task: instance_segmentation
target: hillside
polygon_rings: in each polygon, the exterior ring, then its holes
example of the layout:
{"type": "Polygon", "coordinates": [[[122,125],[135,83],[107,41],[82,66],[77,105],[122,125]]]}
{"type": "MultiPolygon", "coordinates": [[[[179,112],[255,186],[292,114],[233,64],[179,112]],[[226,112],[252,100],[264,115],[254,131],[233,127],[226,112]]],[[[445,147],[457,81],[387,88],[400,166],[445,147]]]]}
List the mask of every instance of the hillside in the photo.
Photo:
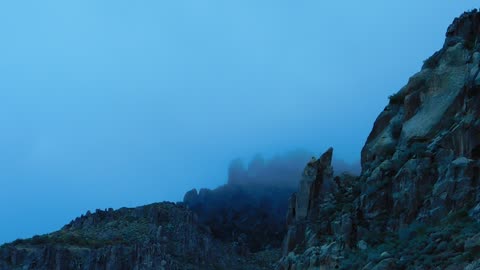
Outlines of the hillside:
{"type": "Polygon", "coordinates": [[[207,230],[198,225],[194,214],[181,205],[165,202],[133,208],[98,210],[94,213],[88,213],[76,219],[56,232],[23,240],[18,240],[0,248],[0,269],[37,269],[41,270],[62,269],[174,269],[178,270],[197,269],[271,269],[273,261],[279,257],[275,250],[240,256],[242,246],[237,243],[223,243],[213,238],[207,230]]]}

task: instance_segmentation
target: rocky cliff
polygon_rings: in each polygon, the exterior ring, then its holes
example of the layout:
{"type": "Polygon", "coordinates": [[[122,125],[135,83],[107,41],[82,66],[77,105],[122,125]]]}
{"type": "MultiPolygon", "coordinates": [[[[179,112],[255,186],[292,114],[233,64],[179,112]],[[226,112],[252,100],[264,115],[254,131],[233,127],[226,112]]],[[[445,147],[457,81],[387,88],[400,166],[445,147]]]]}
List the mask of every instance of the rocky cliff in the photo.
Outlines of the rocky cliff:
{"type": "Polygon", "coordinates": [[[298,191],[291,199],[289,211],[288,232],[284,245],[284,256],[278,265],[279,269],[480,269],[480,53],[480,13],[475,10],[458,17],[448,29],[444,46],[425,62],[420,72],[411,77],[406,85],[390,98],[390,102],[378,117],[362,151],[362,175],[357,179],[345,176],[334,179],[331,166],[332,150],[328,150],[320,159],[309,163],[305,171],[298,191]]]}

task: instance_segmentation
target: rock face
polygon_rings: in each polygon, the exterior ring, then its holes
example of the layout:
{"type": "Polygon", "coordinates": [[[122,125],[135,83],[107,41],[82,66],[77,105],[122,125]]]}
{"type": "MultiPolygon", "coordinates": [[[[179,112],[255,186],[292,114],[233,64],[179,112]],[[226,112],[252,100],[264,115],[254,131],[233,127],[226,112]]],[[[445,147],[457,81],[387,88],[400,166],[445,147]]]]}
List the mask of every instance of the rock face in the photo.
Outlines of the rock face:
{"type": "Polygon", "coordinates": [[[327,151],[318,161],[311,162],[307,167],[298,191],[292,199],[289,214],[289,229],[285,240],[284,255],[277,269],[477,269],[480,257],[480,249],[475,247],[478,236],[480,217],[480,14],[475,10],[456,19],[448,29],[444,46],[424,63],[421,71],[413,76],[399,92],[391,96],[388,104],[378,117],[362,151],[362,172],[360,177],[353,181],[343,176],[332,182],[331,164],[331,150],[327,151]]]}
{"type": "Polygon", "coordinates": [[[60,270],[77,269],[137,270],[188,269],[271,269],[271,264],[277,257],[275,251],[266,252],[255,254],[241,255],[236,252],[234,243],[223,243],[213,238],[210,233],[206,231],[198,225],[194,214],[183,206],[170,203],[160,203],[134,208],[123,208],[115,211],[111,209],[87,214],[73,221],[59,231],[44,236],[36,236],[31,239],[15,241],[0,248],[0,270],[24,269],[47,270],[56,269],[60,270]]]}
{"type": "Polygon", "coordinates": [[[334,177],[333,170],[331,163],[334,149],[330,148],[317,160],[313,160],[307,164],[300,182],[298,192],[291,196],[289,209],[287,213],[287,222],[288,230],[284,242],[283,251],[284,257],[279,265],[279,269],[319,269],[317,267],[330,267],[334,268],[339,266],[339,261],[342,257],[341,251],[346,248],[351,248],[355,241],[354,229],[355,227],[352,210],[354,205],[354,200],[359,192],[359,187],[355,185],[357,178],[346,174],[334,177]],[[294,253],[303,254],[299,256],[294,253]]]}
{"type": "Polygon", "coordinates": [[[301,179],[298,192],[292,196],[287,217],[288,230],[283,249],[285,254],[302,245],[306,247],[312,247],[320,244],[317,232],[321,232],[325,236],[342,234],[343,242],[350,244],[350,236],[353,224],[350,215],[340,216],[336,217],[336,205],[352,203],[354,189],[346,187],[345,183],[355,178],[344,175],[341,183],[338,182],[340,177],[333,178],[333,169],[331,165],[332,159],[333,149],[331,148],[317,160],[312,160],[306,167],[301,179]],[[332,230],[332,224],[338,224],[337,231],[332,230]]]}
{"type": "Polygon", "coordinates": [[[477,40],[480,35],[480,14],[476,10],[458,17],[448,29],[444,47],[425,62],[423,69],[411,78],[406,86],[390,98],[390,103],[375,121],[374,128],[362,151],[362,172],[361,181],[365,183],[358,206],[365,220],[369,225],[367,229],[381,231],[398,229],[415,221],[430,222],[435,221],[452,211],[467,209],[475,220],[480,220],[474,209],[479,204],[480,138],[480,79],[479,75],[480,59],[480,47],[477,40]]]}

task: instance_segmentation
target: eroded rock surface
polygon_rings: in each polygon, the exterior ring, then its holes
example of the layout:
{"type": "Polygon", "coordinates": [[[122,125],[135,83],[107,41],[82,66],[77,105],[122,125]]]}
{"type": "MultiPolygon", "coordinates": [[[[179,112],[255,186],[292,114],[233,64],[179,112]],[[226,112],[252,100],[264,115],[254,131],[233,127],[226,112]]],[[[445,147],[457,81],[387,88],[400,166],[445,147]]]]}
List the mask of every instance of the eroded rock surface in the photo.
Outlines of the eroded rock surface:
{"type": "MultiPolygon", "coordinates": [[[[305,173],[314,176],[312,181],[303,181],[293,200],[297,202],[297,208],[289,207],[289,230],[285,239],[284,256],[276,269],[478,269],[480,250],[477,246],[480,216],[480,13],[475,10],[456,19],[448,29],[444,47],[426,61],[421,71],[413,76],[399,92],[391,96],[388,104],[378,117],[362,151],[362,175],[354,180],[339,177],[328,190],[323,188],[323,180],[331,178],[330,165],[314,161],[308,165],[305,173]]],[[[330,149],[321,159],[332,156],[330,149]]]]}

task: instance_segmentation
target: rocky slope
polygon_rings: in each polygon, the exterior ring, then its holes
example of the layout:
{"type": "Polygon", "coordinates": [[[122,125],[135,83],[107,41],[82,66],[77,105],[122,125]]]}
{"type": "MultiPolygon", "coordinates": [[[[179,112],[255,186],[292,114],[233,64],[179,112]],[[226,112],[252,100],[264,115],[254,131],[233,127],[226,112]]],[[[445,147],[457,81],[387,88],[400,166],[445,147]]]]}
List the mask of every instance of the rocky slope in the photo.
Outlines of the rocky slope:
{"type": "Polygon", "coordinates": [[[227,269],[271,269],[274,261],[279,258],[275,250],[240,255],[238,243],[223,243],[213,238],[209,232],[197,224],[195,215],[183,206],[172,203],[158,203],[136,208],[123,208],[115,211],[111,209],[103,211],[101,210],[81,216],[57,232],[24,240],[18,240],[10,244],[5,245],[0,248],[0,270],[29,269],[42,270],[95,269],[118,270],[153,270],[170,269],[174,270],[227,269]]]}
{"type": "Polygon", "coordinates": [[[327,151],[319,160],[311,162],[306,168],[297,194],[292,197],[289,213],[289,230],[285,240],[284,255],[277,268],[284,269],[480,269],[480,75],[480,13],[475,10],[456,19],[448,29],[444,46],[424,63],[421,71],[410,78],[408,84],[390,98],[390,102],[378,117],[362,151],[362,175],[357,179],[342,177],[334,179],[331,166],[332,150],[327,151]]]}

